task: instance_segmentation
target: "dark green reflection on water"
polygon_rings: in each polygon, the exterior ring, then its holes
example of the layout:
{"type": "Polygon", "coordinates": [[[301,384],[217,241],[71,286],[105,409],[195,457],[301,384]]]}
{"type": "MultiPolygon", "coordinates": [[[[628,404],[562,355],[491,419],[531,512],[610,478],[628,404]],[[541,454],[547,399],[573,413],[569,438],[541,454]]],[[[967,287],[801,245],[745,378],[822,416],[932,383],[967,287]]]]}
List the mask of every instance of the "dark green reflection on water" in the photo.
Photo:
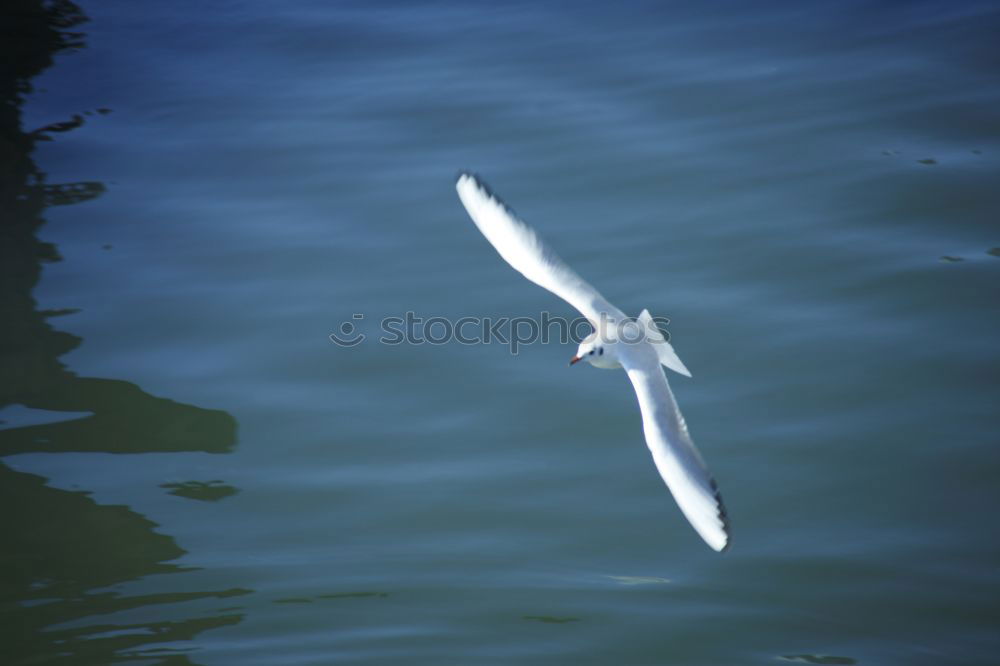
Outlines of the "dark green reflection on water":
{"type": "Polygon", "coordinates": [[[170,494],[200,501],[217,501],[235,494],[239,492],[237,488],[224,483],[220,480],[213,480],[207,482],[195,481],[161,484],[160,487],[168,489],[170,494]]]}
{"type": "MultiPolygon", "coordinates": [[[[91,417],[0,431],[0,456],[32,452],[229,452],[235,444],[236,423],[230,415],[152,396],[127,381],[75,376],[58,359],[81,343],[80,338],[53,328],[48,320],[65,312],[39,311],[31,294],[41,275],[42,264],[60,260],[56,247],[36,238],[47,206],[75,204],[99,196],[106,190],[101,183],[87,181],[50,185],[31,157],[37,142],[83,125],[83,115],[30,132],[22,127],[21,109],[32,78],[51,65],[54,53],[82,48],[84,35],[76,30],[87,20],[80,8],[69,1],[7,0],[0,11],[0,277],[0,407],[15,405],[57,412],[91,412],[91,417]]],[[[121,613],[134,609],[243,595],[251,591],[239,588],[179,593],[169,591],[125,597],[107,588],[155,574],[173,574],[187,570],[171,562],[185,553],[170,536],[155,532],[156,524],[126,506],[99,505],[86,494],[48,487],[43,477],[17,472],[0,463],[0,650],[4,664],[80,663],[101,664],[134,660],[164,664],[192,664],[185,648],[163,647],[164,643],[187,640],[206,630],[239,622],[242,616],[236,613],[192,616],[182,607],[170,606],[170,620],[123,622],[121,613]]],[[[236,488],[213,486],[209,494],[235,494],[236,488]]]]}
{"type": "Polygon", "coordinates": [[[812,664],[835,665],[849,665],[858,664],[857,660],[849,657],[826,655],[802,654],[798,655],[784,655],[780,657],[782,660],[796,662],[812,664]]]}

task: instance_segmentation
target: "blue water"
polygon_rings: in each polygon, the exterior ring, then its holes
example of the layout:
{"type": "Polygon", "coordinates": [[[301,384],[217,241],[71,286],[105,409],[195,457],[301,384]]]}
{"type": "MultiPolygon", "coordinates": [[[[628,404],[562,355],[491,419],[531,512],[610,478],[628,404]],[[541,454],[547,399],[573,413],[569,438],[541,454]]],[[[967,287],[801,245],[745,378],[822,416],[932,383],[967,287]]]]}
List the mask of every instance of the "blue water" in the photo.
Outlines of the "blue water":
{"type": "Polygon", "coordinates": [[[0,492],[4,492],[0,653],[4,664],[762,664],[988,664],[996,662],[1000,545],[993,509],[999,501],[1000,233],[1000,12],[994,3],[511,3],[498,8],[465,3],[137,3],[80,1],[84,48],[64,50],[33,69],[8,40],[9,62],[26,66],[3,80],[12,115],[4,116],[4,256],[0,492]],[[669,317],[672,342],[695,378],[670,377],[677,399],[725,497],[733,525],[732,550],[715,555],[683,519],[648,459],[634,395],[624,374],[566,365],[574,344],[447,344],[381,345],[379,322],[386,317],[576,317],[571,307],[511,271],[476,231],[454,194],[455,173],[474,168],[576,269],[625,312],[669,317]],[[328,339],[347,320],[368,338],[348,349],[328,339]],[[76,115],[84,122],[72,131],[29,133],[76,115]],[[67,206],[68,182],[88,193],[67,206]]]}

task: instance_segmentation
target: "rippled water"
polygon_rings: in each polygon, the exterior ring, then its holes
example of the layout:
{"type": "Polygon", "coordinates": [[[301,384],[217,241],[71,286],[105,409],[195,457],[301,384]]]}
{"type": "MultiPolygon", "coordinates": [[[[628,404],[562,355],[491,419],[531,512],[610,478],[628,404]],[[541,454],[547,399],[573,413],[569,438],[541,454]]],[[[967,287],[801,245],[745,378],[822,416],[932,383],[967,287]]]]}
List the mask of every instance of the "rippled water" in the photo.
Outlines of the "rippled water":
{"type": "Polygon", "coordinates": [[[985,664],[997,661],[999,457],[997,453],[1000,163],[1000,14],[993,3],[571,3],[519,3],[488,9],[468,3],[78,3],[90,21],[70,27],[73,7],[63,3],[61,43],[35,0],[20,0],[4,17],[0,129],[2,248],[0,419],[2,517],[0,650],[5,664],[593,663],[598,664],[985,664]],[[458,168],[475,168],[580,272],[626,312],[670,317],[671,339],[695,378],[670,377],[689,424],[724,493],[734,525],[733,548],[720,557],[707,548],[680,515],[649,461],[633,394],[624,375],[565,365],[573,344],[527,345],[514,357],[503,344],[384,345],[377,322],[386,316],[505,317],[576,314],[506,266],[471,225],[452,188],[458,168]],[[327,337],[348,320],[369,338],[351,349],[327,337]]]}

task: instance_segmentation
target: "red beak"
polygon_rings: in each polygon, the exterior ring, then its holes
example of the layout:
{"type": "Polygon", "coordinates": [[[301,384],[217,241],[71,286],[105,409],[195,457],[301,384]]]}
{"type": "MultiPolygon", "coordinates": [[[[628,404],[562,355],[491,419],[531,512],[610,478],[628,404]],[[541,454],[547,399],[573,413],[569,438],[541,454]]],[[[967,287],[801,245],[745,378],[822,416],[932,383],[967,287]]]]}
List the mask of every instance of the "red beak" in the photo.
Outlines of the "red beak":
{"type": "Polygon", "coordinates": [[[577,356],[573,356],[570,360],[569,365],[573,365],[583,359],[580,358],[582,357],[577,356]]]}

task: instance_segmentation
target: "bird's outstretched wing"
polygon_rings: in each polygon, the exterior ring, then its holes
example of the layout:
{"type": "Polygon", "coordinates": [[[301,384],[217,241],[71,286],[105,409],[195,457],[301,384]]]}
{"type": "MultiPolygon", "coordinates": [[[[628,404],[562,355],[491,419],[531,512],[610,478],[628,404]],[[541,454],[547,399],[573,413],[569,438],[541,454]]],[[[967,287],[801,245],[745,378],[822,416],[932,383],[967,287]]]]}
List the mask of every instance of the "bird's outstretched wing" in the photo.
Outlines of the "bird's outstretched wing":
{"type": "Polygon", "coordinates": [[[461,172],[457,178],[456,188],[461,201],[475,224],[504,260],[531,281],[561,297],[584,315],[597,328],[602,314],[614,321],[625,320],[625,315],[609,303],[604,297],[566,265],[538,236],[534,230],[517,217],[515,213],[500,200],[479,177],[469,172],[461,172]]]}
{"type": "Polygon", "coordinates": [[[701,537],[716,551],[723,551],[728,547],[730,539],[727,514],[715,482],[695,446],[658,360],[652,353],[641,354],[636,347],[634,352],[626,355],[621,361],[636,391],[642,416],[645,437],[658,471],[684,514],[701,537]]]}

